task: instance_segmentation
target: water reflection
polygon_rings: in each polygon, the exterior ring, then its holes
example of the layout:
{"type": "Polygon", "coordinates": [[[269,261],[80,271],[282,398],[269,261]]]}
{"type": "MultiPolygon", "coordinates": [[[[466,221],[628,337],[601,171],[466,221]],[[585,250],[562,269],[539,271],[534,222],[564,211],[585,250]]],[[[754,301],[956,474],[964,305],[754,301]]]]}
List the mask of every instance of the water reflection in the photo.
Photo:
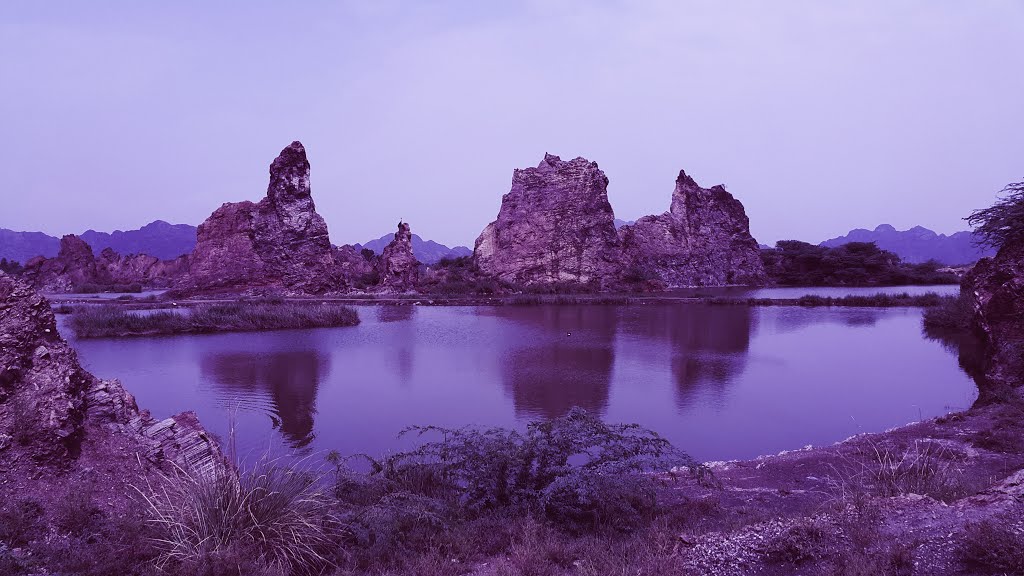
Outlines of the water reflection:
{"type": "Polygon", "coordinates": [[[327,357],[314,350],[263,353],[239,352],[209,354],[202,357],[200,362],[202,375],[216,384],[222,394],[236,402],[244,397],[247,409],[256,408],[269,415],[273,423],[293,448],[303,448],[314,440],[314,428],[317,392],[321,381],[329,377],[329,363],[327,357]],[[258,392],[269,393],[269,406],[266,397],[258,392]]]}
{"type": "Polygon", "coordinates": [[[382,305],[376,307],[376,317],[378,321],[383,323],[392,322],[407,321],[413,319],[416,311],[417,306],[407,305],[382,305]]]}
{"type": "Polygon", "coordinates": [[[529,329],[526,342],[511,342],[502,364],[502,373],[505,390],[511,395],[517,416],[554,418],[563,415],[573,407],[578,406],[602,415],[607,407],[614,360],[614,342],[619,320],[618,309],[607,306],[545,306],[541,307],[499,307],[489,312],[494,316],[526,325],[529,329]]]}
{"type": "MultiPolygon", "coordinates": [[[[986,359],[984,343],[974,334],[968,331],[928,328],[922,327],[922,333],[925,338],[940,343],[944,349],[957,356],[958,364],[963,371],[973,379],[980,390],[987,392],[992,388],[984,385],[982,380],[985,376],[986,359]]],[[[991,399],[984,393],[978,396],[978,402],[986,402],[991,399]]]]}
{"type": "Polygon", "coordinates": [[[624,329],[628,333],[648,339],[664,341],[669,347],[671,370],[676,386],[676,403],[682,410],[692,406],[696,398],[704,393],[720,403],[730,383],[734,382],[745,369],[752,331],[756,325],[751,308],[744,306],[711,306],[693,304],[685,305],[639,307],[632,310],[624,329]]]}

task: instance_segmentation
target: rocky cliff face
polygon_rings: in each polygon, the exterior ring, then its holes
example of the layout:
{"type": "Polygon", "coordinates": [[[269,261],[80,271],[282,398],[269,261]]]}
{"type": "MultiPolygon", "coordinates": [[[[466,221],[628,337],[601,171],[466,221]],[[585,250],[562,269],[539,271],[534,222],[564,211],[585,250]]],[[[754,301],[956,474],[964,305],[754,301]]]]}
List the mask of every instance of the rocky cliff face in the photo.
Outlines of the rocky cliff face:
{"type": "Polygon", "coordinates": [[[672,197],[670,210],[662,215],[642,217],[633,224],[622,226],[619,231],[622,241],[624,273],[626,277],[656,279],[668,287],[729,285],[733,284],[760,285],[766,281],[766,275],[760,258],[758,245],[749,232],[749,222],[742,204],[720,185],[707,189],[702,188],[684,172],[680,171],[672,197]]]}
{"type": "Polygon", "coordinates": [[[568,162],[548,153],[536,168],[518,169],[514,171],[511,191],[504,195],[497,219],[486,227],[475,242],[474,259],[481,272],[518,285],[554,283],[571,283],[603,285],[617,277],[620,243],[615,227],[613,211],[607,197],[608,179],[595,163],[579,157],[568,162]]]}
{"type": "Polygon", "coordinates": [[[419,263],[413,253],[412,236],[409,223],[400,222],[393,239],[382,252],[379,263],[380,282],[383,288],[400,291],[409,291],[415,287],[419,277],[419,263]]]}
{"type": "Polygon", "coordinates": [[[191,256],[189,275],[179,286],[187,291],[202,291],[272,286],[295,292],[318,293],[344,288],[346,278],[335,264],[335,253],[330,244],[326,222],[316,212],[310,191],[310,167],[302,144],[296,141],[285,148],[270,166],[270,180],[266,197],[258,203],[246,202],[224,204],[198,227],[196,246],[191,256]]]}
{"type": "Polygon", "coordinates": [[[963,280],[962,289],[973,301],[975,309],[974,329],[985,341],[984,377],[993,385],[1017,387],[1024,383],[1024,243],[1013,243],[1002,247],[994,258],[985,258],[979,261],[963,280]]]}

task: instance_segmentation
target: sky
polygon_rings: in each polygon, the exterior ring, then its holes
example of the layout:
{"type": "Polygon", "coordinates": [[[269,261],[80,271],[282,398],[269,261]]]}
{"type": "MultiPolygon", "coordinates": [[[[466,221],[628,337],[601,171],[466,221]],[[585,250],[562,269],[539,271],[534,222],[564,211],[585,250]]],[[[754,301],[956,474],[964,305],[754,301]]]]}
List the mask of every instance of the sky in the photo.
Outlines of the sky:
{"type": "Polygon", "coordinates": [[[198,224],[223,203],[264,197],[270,161],[292,140],[303,141],[310,161],[313,198],[336,244],[362,242],[390,232],[401,217],[423,238],[469,246],[497,212],[515,169],[538,165],[545,153],[596,160],[610,179],[608,194],[618,219],[665,212],[680,168],[706,187],[721,183],[745,205],[754,237],[769,245],[780,239],[824,240],[858,227],[923,225],[945,234],[967,228],[962,217],[993,202],[1004,184],[1024,180],[1024,0],[691,1],[675,0],[399,1],[317,2],[142,1],[46,2],[6,0],[0,4],[0,227],[51,233],[136,228],[153,220],[198,224]]]}

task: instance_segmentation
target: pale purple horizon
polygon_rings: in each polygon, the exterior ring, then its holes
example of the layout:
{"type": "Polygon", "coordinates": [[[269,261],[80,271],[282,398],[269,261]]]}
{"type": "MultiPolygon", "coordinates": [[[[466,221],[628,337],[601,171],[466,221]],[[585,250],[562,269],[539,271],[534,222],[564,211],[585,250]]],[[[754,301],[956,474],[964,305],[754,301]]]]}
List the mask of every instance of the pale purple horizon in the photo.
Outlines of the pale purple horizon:
{"type": "Polygon", "coordinates": [[[682,168],[706,188],[720,183],[744,203],[756,239],[766,244],[789,238],[815,242],[885,222],[903,230],[919,224],[945,234],[965,229],[964,215],[992,203],[1005,184],[1023,180],[1024,95],[1024,1],[969,2],[946,0],[881,0],[856,2],[652,1],[385,2],[232,3],[208,2],[11,2],[0,5],[0,113],[4,119],[0,169],[4,173],[0,227],[53,234],[135,228],[153,220],[198,224],[223,203],[259,199],[266,193],[268,164],[288,142],[302,140],[310,159],[313,196],[336,244],[364,242],[390,231],[401,217],[423,238],[469,246],[498,210],[514,169],[537,165],[545,153],[596,160],[610,178],[609,197],[617,217],[626,220],[667,211],[676,175],[682,168]]]}

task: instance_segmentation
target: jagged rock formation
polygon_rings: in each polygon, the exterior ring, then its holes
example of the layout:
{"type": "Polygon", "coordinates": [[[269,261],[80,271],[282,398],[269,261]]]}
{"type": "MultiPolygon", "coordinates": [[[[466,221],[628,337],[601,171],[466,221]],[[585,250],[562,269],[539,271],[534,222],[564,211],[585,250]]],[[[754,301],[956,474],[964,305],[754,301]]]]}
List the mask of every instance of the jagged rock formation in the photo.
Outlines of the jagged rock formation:
{"type": "Polygon", "coordinates": [[[147,254],[137,254],[121,255],[110,248],[105,248],[96,260],[97,265],[114,284],[140,284],[150,287],[160,288],[170,286],[188,271],[188,256],[181,256],[172,260],[162,260],[147,254]]]}
{"type": "Polygon", "coordinates": [[[1004,245],[994,258],[985,258],[979,261],[963,280],[962,291],[972,299],[975,308],[974,329],[985,342],[984,378],[994,385],[1017,387],[1024,383],[1024,241],[1004,245]]]}
{"type": "Polygon", "coordinates": [[[174,260],[164,261],[145,254],[120,255],[109,248],[103,250],[99,257],[95,257],[90,246],[77,236],[69,235],[62,238],[60,250],[55,258],[38,257],[29,261],[24,270],[25,278],[39,291],[59,293],[73,292],[87,286],[101,287],[136,284],[154,287],[166,287],[187,271],[187,257],[180,257],[174,260]]]}
{"type": "Polygon", "coordinates": [[[613,211],[607,197],[608,179],[595,163],[582,158],[566,161],[548,153],[537,168],[518,169],[514,171],[511,191],[504,195],[497,219],[486,227],[476,241],[474,249],[474,261],[483,273],[517,285],[556,283],[571,283],[604,285],[617,277],[620,243],[615,227],[613,211]]]}
{"type": "Polygon", "coordinates": [[[397,231],[393,239],[382,252],[379,262],[380,283],[384,288],[401,291],[407,291],[415,287],[419,277],[419,263],[413,253],[412,236],[409,223],[399,222],[397,231]]]}
{"type": "Polygon", "coordinates": [[[766,281],[766,275],[760,258],[758,244],[749,233],[749,222],[742,204],[720,185],[707,189],[702,188],[684,172],[680,171],[672,197],[670,210],[662,215],[644,217],[629,225],[622,226],[619,231],[622,241],[624,273],[628,279],[656,279],[668,287],[690,286],[759,285],[766,281]]]}
{"type": "Polygon", "coordinates": [[[59,253],[55,258],[35,257],[26,264],[24,274],[33,286],[44,292],[70,292],[85,284],[111,284],[110,277],[103,269],[97,266],[95,257],[90,246],[76,235],[66,235],[61,239],[59,253]]]}
{"type": "MultiPolygon", "coordinates": [[[[425,240],[416,234],[412,234],[412,244],[413,254],[420,263],[427,265],[433,265],[443,259],[452,259],[472,255],[472,250],[464,246],[449,247],[431,240],[425,240]]],[[[360,244],[353,245],[357,249],[367,248],[378,254],[381,254],[386,246],[394,239],[394,233],[388,233],[379,238],[360,244]]]]}
{"type": "Polygon", "coordinates": [[[81,368],[75,353],[59,335],[49,302],[21,281],[0,273],[0,469],[11,470],[5,465],[19,460],[21,455],[28,455],[37,465],[70,466],[83,455],[83,447],[88,440],[104,435],[99,445],[112,441],[122,448],[130,447],[156,467],[169,460],[184,466],[210,467],[218,464],[221,458],[219,449],[189,412],[158,422],[138,408],[133,397],[115,380],[99,380],[81,368]]]}
{"type": "Polygon", "coordinates": [[[327,225],[317,212],[310,191],[310,167],[302,144],[297,141],[285,148],[270,166],[270,180],[266,197],[258,203],[246,201],[221,205],[198,229],[196,246],[190,258],[189,275],[178,287],[193,292],[223,289],[243,289],[257,287],[277,287],[293,292],[318,293],[344,288],[346,280],[329,239],[327,225]]]}

